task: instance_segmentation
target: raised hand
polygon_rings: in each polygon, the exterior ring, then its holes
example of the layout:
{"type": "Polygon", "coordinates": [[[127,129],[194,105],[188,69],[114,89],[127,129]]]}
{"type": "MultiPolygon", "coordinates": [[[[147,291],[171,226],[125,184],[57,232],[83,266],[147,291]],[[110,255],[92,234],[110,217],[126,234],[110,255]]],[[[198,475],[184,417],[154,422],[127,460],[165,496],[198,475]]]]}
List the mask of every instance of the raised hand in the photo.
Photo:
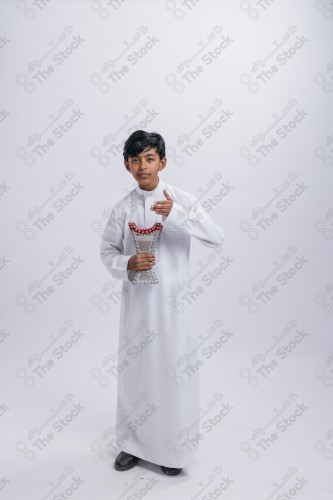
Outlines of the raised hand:
{"type": "Polygon", "coordinates": [[[157,201],[151,206],[151,210],[152,210],[157,214],[163,215],[163,216],[167,217],[169,214],[172,208],[173,204],[173,200],[164,188],[163,192],[166,198],[166,200],[157,201]]]}

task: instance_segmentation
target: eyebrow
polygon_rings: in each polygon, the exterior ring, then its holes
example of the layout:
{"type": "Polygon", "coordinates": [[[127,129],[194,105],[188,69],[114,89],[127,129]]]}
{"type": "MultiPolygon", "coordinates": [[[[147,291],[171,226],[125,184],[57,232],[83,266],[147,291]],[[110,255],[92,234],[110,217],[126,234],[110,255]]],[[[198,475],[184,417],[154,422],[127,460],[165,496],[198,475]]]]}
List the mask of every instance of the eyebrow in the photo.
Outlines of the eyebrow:
{"type": "MultiPolygon", "coordinates": [[[[152,153],[148,153],[144,154],[145,157],[150,156],[154,156],[157,154],[153,152],[152,153]]],[[[138,158],[138,155],[134,156],[130,157],[132,158],[138,158]]]]}

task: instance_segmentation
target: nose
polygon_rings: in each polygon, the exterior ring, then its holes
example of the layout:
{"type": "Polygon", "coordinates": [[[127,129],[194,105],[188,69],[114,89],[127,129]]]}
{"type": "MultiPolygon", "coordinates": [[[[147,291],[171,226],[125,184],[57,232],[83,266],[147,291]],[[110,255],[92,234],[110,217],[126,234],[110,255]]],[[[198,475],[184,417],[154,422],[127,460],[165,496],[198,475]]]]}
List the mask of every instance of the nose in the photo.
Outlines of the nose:
{"type": "Polygon", "coordinates": [[[148,170],[147,166],[148,168],[148,163],[145,163],[144,161],[140,164],[139,171],[141,173],[146,171],[148,170]]]}

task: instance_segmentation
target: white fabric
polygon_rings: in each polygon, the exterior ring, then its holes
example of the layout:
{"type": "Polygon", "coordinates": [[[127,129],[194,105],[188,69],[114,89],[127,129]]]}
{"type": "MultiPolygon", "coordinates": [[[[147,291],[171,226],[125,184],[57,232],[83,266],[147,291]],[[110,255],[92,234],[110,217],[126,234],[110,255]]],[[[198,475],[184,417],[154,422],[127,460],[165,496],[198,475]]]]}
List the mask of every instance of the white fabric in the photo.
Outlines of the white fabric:
{"type": "Polygon", "coordinates": [[[199,383],[198,372],[190,376],[183,371],[185,364],[179,365],[179,360],[191,352],[190,363],[195,363],[198,337],[194,330],[189,311],[189,303],[185,308],[180,298],[190,287],[183,285],[190,278],[189,265],[190,241],[192,235],[208,247],[222,246],[224,239],[224,230],[213,221],[193,195],[166,183],[160,177],[157,187],[151,191],[142,190],[139,186],[134,189],[115,205],[104,230],[100,250],[102,262],[113,277],[122,280],[122,298],[120,314],[118,365],[123,367],[118,376],[118,391],[116,425],[117,444],[121,450],[156,464],[180,468],[193,464],[195,460],[193,452],[199,448],[195,444],[199,430],[199,383]],[[155,255],[155,272],[159,281],[157,284],[132,284],[134,272],[126,269],[130,257],[136,253],[133,239],[127,222],[135,222],[139,228],[150,228],[156,221],[163,224],[155,255]],[[166,200],[163,191],[164,187],[174,201],[172,209],[167,218],[150,210],[153,201],[166,200]]]}

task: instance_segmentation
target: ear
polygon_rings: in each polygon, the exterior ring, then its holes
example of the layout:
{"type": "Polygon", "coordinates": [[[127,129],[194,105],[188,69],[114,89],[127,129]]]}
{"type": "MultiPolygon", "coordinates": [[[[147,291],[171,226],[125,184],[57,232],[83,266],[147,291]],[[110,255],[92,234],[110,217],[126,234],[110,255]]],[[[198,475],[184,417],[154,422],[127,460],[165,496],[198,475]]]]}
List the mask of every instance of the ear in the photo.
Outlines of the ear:
{"type": "Polygon", "coordinates": [[[160,160],[159,169],[159,170],[163,170],[165,167],[167,162],[167,158],[165,156],[164,158],[160,160]]]}
{"type": "Polygon", "coordinates": [[[128,164],[128,162],[124,160],[124,165],[126,169],[130,172],[129,162],[128,164]]]}

